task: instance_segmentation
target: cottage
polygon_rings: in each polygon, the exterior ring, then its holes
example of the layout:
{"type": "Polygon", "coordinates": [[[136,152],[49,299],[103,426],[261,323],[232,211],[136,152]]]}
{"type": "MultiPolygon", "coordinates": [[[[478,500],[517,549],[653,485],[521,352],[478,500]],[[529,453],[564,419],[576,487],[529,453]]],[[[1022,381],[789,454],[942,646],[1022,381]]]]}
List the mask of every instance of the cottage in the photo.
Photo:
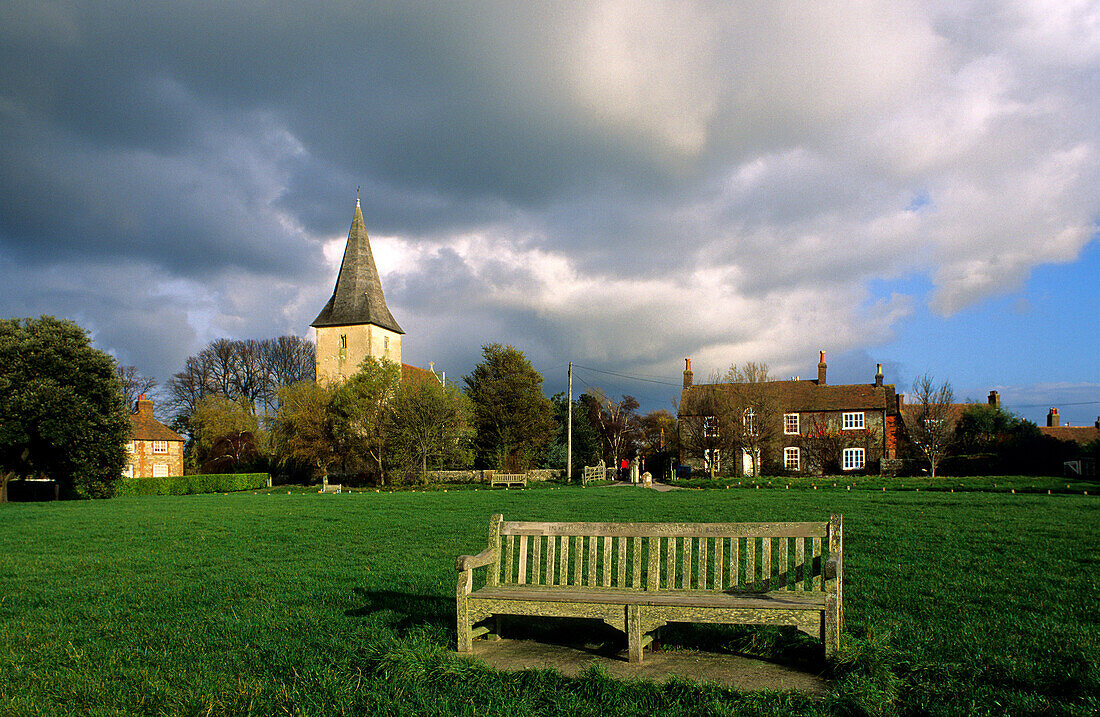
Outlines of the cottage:
{"type": "Polygon", "coordinates": [[[137,403],[137,412],[130,415],[131,425],[131,436],[126,445],[127,453],[123,474],[124,478],[181,476],[184,472],[183,450],[184,438],[157,420],[153,416],[153,402],[142,393],[137,403]]]}
{"type": "Polygon", "coordinates": [[[882,459],[896,459],[899,424],[899,403],[893,384],[885,384],[881,363],[871,384],[828,385],[827,366],[823,350],[820,355],[817,379],[695,385],[689,359],[687,359],[679,411],[681,427],[681,462],[705,470],[720,471],[725,460],[727,472],[753,476],[765,467],[775,472],[800,473],[824,471],[879,472],[882,459]]]}

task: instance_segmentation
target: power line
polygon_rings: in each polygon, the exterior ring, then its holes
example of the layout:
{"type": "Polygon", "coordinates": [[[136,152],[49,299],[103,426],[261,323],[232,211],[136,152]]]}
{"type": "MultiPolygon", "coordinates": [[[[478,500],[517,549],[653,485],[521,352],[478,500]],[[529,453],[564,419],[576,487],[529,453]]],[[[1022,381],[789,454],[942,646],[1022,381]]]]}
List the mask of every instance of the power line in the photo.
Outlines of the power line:
{"type": "Polygon", "coordinates": [[[634,375],[617,372],[598,369],[584,366],[574,363],[574,368],[578,368],[590,371],[596,373],[604,374],[637,381],[678,387],[682,384],[664,380],[660,380],[653,378],[649,378],[638,375],[634,375]]]}

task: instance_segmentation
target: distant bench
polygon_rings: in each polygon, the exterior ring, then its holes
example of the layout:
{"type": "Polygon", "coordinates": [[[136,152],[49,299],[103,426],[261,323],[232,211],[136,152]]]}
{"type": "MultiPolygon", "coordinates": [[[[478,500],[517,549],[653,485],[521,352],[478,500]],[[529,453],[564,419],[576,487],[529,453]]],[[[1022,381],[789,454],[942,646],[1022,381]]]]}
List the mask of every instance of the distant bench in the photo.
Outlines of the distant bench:
{"type": "Polygon", "coordinates": [[[337,494],[342,493],[342,484],[338,484],[324,483],[319,493],[335,493],[337,494]]]}
{"type": "Polygon", "coordinates": [[[842,516],[834,514],[828,522],[766,523],[634,523],[510,522],[497,513],[490,520],[488,548],[476,556],[463,555],[457,559],[457,648],[459,653],[472,653],[474,638],[484,635],[500,638],[500,615],[596,618],[626,634],[630,662],[642,662],[642,649],[651,643],[653,631],[669,622],[791,625],[823,641],[826,657],[834,656],[839,648],[842,619],[842,516]],[[474,569],[487,566],[484,586],[474,590],[474,569]]]}
{"type": "Polygon", "coordinates": [[[495,473],[490,476],[490,487],[504,486],[506,489],[510,487],[526,487],[527,483],[527,474],[513,474],[495,473]]]}

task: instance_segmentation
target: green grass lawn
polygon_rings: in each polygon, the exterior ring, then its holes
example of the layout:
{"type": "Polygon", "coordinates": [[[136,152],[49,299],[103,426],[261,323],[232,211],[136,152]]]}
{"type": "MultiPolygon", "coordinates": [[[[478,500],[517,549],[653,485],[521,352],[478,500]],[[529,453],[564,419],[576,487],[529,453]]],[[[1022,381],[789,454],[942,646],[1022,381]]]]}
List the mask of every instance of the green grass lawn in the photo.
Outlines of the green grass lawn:
{"type": "MultiPolygon", "coordinates": [[[[560,490],[367,493],[332,495],[272,493],[114,499],[109,501],[0,505],[0,714],[458,714],[479,715],[752,714],[1096,714],[1100,707],[1100,498],[1078,495],[820,490],[719,490],[661,493],[632,489],[564,488],[560,490]],[[619,682],[595,670],[573,680],[549,671],[502,674],[453,655],[455,556],[482,550],[491,512],[513,519],[738,521],[747,520],[823,520],[832,512],[844,513],[847,646],[825,699],[790,693],[747,694],[675,680],[660,684],[619,682]]],[[[770,659],[813,664],[818,644],[786,629],[713,627],[670,630],[668,648],[751,652],[770,659]]]]}

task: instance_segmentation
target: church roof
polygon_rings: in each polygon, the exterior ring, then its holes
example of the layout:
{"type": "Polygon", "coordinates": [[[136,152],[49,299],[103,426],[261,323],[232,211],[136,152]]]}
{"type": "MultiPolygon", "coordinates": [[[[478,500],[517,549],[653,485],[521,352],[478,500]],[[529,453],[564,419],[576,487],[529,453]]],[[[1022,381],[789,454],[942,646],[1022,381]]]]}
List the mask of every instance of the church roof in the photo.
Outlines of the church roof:
{"type": "Polygon", "coordinates": [[[405,333],[393,317],[386,304],[359,203],[357,199],[355,212],[333,295],[310,326],[317,327],[372,324],[401,334],[405,333]]]}

